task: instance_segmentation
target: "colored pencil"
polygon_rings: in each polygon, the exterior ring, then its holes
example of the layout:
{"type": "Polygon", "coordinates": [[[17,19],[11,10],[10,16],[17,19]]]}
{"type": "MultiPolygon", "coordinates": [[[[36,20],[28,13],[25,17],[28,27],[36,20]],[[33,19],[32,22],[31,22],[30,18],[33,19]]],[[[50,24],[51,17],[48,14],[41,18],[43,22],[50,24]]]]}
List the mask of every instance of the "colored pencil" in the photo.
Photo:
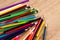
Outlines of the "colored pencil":
{"type": "MultiPolygon", "coordinates": [[[[28,20],[36,18],[34,15],[28,15],[28,16],[20,18],[20,19],[15,20],[11,22],[6,23],[9,24],[11,24],[19,21],[20,20],[22,22],[24,22],[28,20]]],[[[0,24],[0,26],[4,26],[6,24],[4,23],[5,24],[0,24]]]]}
{"type": "Polygon", "coordinates": [[[2,18],[0,18],[0,22],[7,20],[12,18],[23,14],[31,10],[32,9],[26,9],[26,10],[19,12],[17,12],[9,16],[2,18]]]}
{"type": "MultiPolygon", "coordinates": [[[[13,35],[8,35],[10,36],[5,39],[9,38],[7,39],[9,40],[10,38],[10,40],[14,37],[20,34],[21,34],[21,32],[19,33],[17,33],[21,30],[19,30],[15,32],[17,34],[13,35]]],[[[22,33],[25,32],[27,28],[23,29],[21,29],[22,33]]],[[[13,33],[12,32],[12,34],[13,34],[13,33]]]]}
{"type": "Polygon", "coordinates": [[[30,34],[28,38],[25,40],[33,40],[36,33],[43,20],[42,17],[37,23],[33,32],[33,34],[30,34]],[[32,36],[31,37],[31,35],[32,35],[32,36]]]}
{"type": "MultiPolygon", "coordinates": [[[[30,32],[25,33],[27,32],[24,33],[17,36],[21,36],[16,40],[20,40],[18,39],[22,40],[19,38],[23,37],[21,38],[25,37],[22,35],[25,35],[26,36],[25,34],[27,34],[30,32]]],[[[12,40],[16,39],[16,37],[12,39],[12,40]]],[[[28,34],[26,38],[25,39],[29,36],[28,34]]],[[[32,36],[31,34],[30,38],[32,36]]],[[[36,25],[36,24],[35,23],[35,25],[36,25]]],[[[35,27],[35,26],[34,25],[34,27],[35,27]]]]}
{"type": "MultiPolygon", "coordinates": [[[[19,40],[23,34],[24,35],[26,34],[24,33],[22,34],[21,34],[17,36],[13,38],[12,40],[19,40]],[[16,37],[17,37],[19,38],[17,39],[16,37]]],[[[33,33],[32,31],[32,36],[30,33],[29,38],[31,37],[32,37],[33,33]]],[[[27,38],[29,36],[25,37],[27,38]]],[[[35,25],[37,25],[36,23],[35,25]]],[[[34,30],[35,30],[35,29],[34,28],[34,30]]],[[[26,40],[27,40],[28,39],[26,39],[26,40]]],[[[29,40],[30,40],[31,39],[29,39],[29,40]]]]}
{"type": "Polygon", "coordinates": [[[0,22],[11,18],[13,19],[9,20],[7,21],[9,21],[20,18],[21,17],[28,14],[35,14],[33,13],[37,12],[37,10],[33,10],[33,11],[29,13],[28,11],[30,11],[30,9],[27,9],[21,12],[18,12],[18,14],[14,14],[10,16],[4,18],[0,18],[0,22]],[[13,18],[14,16],[15,18],[13,18]],[[26,12],[26,13],[25,14],[25,12],[26,12]],[[28,12],[28,13],[27,14],[27,12],[28,12]],[[20,14],[20,15],[19,16],[19,14],[20,14]],[[17,16],[18,17],[16,17],[16,16],[17,16]]]}
{"type": "MultiPolygon", "coordinates": [[[[14,33],[10,33],[10,34],[3,34],[3,35],[1,35],[0,39],[3,39],[3,40],[8,40],[8,38],[6,38],[11,36],[12,37],[13,35],[16,35],[16,36],[22,33],[25,32],[25,29],[20,30],[14,33]],[[12,35],[13,34],[13,35],[12,35]]],[[[15,37],[15,36],[14,37],[15,37]]]]}
{"type": "Polygon", "coordinates": [[[17,19],[22,17],[28,14],[33,14],[37,12],[37,10],[33,10],[32,12],[28,12],[22,15],[16,17],[9,20],[7,20],[2,24],[0,21],[0,26],[4,25],[5,24],[9,24],[7,23],[17,19]]]}
{"type": "Polygon", "coordinates": [[[25,22],[19,23],[10,24],[5,26],[0,27],[0,28],[4,28],[8,27],[12,25],[16,25],[14,26],[18,25],[30,22],[33,22],[35,20],[39,20],[40,18],[41,17],[33,19],[32,19],[25,22]]]}
{"type": "Polygon", "coordinates": [[[10,24],[14,22],[18,22],[20,20],[22,22],[32,19],[37,18],[33,15],[28,15],[28,16],[20,18],[20,19],[12,21],[13,22],[9,22],[7,23],[11,23],[10,24]]]}
{"type": "Polygon", "coordinates": [[[31,12],[26,12],[26,13],[15,17],[10,19],[11,20],[6,20],[5,23],[7,23],[20,18],[25,16],[29,14],[31,12]]]}
{"type": "Polygon", "coordinates": [[[39,10],[32,10],[32,12],[26,12],[26,13],[15,17],[9,20],[4,21],[7,23],[17,19],[22,17],[26,15],[33,14],[37,12],[39,10]]]}
{"type": "Polygon", "coordinates": [[[25,33],[20,37],[20,40],[25,40],[32,32],[35,28],[35,26],[32,27],[25,33]]]}
{"type": "Polygon", "coordinates": [[[9,12],[13,11],[23,6],[24,5],[19,4],[21,5],[18,5],[14,7],[1,11],[0,12],[0,16],[8,13],[9,12]]]}
{"type": "Polygon", "coordinates": [[[12,15],[12,14],[17,12],[18,11],[22,11],[27,8],[27,5],[25,5],[23,6],[18,9],[12,11],[0,16],[0,18],[3,17],[1,18],[8,16],[12,15]]]}
{"type": "Polygon", "coordinates": [[[40,39],[39,35],[40,37],[40,33],[43,28],[45,24],[45,22],[43,21],[40,27],[37,32],[35,40],[40,40],[39,37],[40,39]]]}
{"type": "Polygon", "coordinates": [[[29,2],[29,0],[24,0],[24,1],[16,3],[12,5],[2,8],[0,8],[0,11],[8,9],[18,5],[24,3],[29,2]]]}
{"type": "MultiPolygon", "coordinates": [[[[23,26],[22,26],[15,28],[7,31],[4,33],[8,34],[14,32],[18,30],[25,29],[27,27],[23,26]]],[[[30,27],[31,23],[25,25],[29,25],[30,27]]]]}
{"type": "Polygon", "coordinates": [[[29,23],[39,20],[41,18],[38,18],[36,19],[25,22],[19,23],[10,24],[5,26],[0,27],[0,32],[3,32],[16,27],[19,25],[27,23],[29,23]]]}
{"type": "Polygon", "coordinates": [[[28,27],[32,27],[34,24],[29,25],[31,26],[27,25],[23,26],[27,28],[19,30],[18,30],[14,32],[8,34],[4,34],[0,35],[0,39],[6,39],[6,40],[10,39],[26,31],[24,30],[28,28],[28,27]],[[7,39],[7,38],[8,38],[9,39],[7,39]]]}
{"type": "MultiPolygon", "coordinates": [[[[20,37],[16,40],[19,40],[22,35],[20,35],[20,37]]],[[[31,35],[30,33],[29,38],[33,36],[31,35]]],[[[13,39],[13,40],[17,38],[16,37],[14,38],[13,39]]],[[[24,32],[23,35],[25,35],[24,32]]],[[[37,25],[36,23],[35,25],[37,25]]],[[[35,30],[35,29],[34,28],[34,30],[35,30]]],[[[33,33],[32,32],[32,34],[33,34],[33,33]]],[[[18,34],[18,36],[19,36],[19,35],[18,34]]],[[[26,38],[26,40],[27,40],[27,39],[26,38]]]]}
{"type": "Polygon", "coordinates": [[[46,40],[46,25],[44,28],[43,40],[46,40]]]}

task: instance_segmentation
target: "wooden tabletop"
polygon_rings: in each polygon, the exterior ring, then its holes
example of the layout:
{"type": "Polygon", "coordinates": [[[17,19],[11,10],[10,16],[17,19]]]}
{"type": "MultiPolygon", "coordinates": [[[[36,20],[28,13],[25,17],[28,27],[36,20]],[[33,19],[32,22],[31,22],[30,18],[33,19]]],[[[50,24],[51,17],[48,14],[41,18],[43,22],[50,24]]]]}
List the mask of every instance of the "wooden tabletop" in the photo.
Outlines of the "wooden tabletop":
{"type": "MultiPolygon", "coordinates": [[[[60,0],[30,0],[30,2],[28,2],[28,6],[29,5],[34,8],[38,9],[39,11],[38,15],[40,16],[44,16],[45,18],[46,24],[48,25],[47,30],[47,38],[45,39],[50,40],[60,40],[60,0]]],[[[0,0],[0,8],[2,8],[6,6],[11,5],[11,4],[19,2],[21,0],[0,0]]],[[[27,3],[26,2],[26,4],[27,4],[27,3]]]]}

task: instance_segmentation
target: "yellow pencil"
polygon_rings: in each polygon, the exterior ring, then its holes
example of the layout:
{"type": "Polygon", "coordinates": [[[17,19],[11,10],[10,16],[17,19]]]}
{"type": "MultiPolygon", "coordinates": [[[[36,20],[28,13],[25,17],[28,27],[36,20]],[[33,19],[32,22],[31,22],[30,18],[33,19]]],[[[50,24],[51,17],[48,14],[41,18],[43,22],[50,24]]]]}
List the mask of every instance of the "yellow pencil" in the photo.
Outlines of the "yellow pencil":
{"type": "Polygon", "coordinates": [[[43,21],[40,27],[37,32],[36,36],[36,40],[41,40],[39,39],[40,37],[39,38],[41,31],[43,28],[45,24],[45,22],[43,21]]]}
{"type": "Polygon", "coordinates": [[[0,15],[2,15],[12,11],[13,10],[15,10],[25,5],[21,4],[23,5],[20,4],[19,5],[12,7],[2,11],[0,11],[0,15]]]}

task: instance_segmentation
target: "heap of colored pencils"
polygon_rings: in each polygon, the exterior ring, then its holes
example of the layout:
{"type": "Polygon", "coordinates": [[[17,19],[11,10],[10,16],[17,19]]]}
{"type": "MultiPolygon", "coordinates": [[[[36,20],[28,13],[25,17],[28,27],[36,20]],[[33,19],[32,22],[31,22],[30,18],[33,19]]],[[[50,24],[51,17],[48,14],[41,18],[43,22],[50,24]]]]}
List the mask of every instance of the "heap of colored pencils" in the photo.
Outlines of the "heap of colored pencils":
{"type": "Polygon", "coordinates": [[[9,7],[5,9],[6,8],[1,9],[0,14],[0,40],[40,40],[40,37],[42,29],[44,28],[43,40],[46,40],[46,36],[45,38],[46,34],[46,29],[44,19],[41,17],[37,17],[36,15],[38,12],[38,10],[34,8],[32,8],[29,6],[22,4],[17,4],[17,5],[10,7],[9,7]]]}

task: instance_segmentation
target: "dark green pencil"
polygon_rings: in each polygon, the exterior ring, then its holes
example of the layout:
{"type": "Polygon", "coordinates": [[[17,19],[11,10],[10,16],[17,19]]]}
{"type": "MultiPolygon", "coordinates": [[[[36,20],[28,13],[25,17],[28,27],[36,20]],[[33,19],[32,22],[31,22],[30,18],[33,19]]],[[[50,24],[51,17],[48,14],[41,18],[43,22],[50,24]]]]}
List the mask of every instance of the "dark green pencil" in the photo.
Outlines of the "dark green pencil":
{"type": "Polygon", "coordinates": [[[44,28],[43,40],[46,40],[46,25],[44,28]]]}

